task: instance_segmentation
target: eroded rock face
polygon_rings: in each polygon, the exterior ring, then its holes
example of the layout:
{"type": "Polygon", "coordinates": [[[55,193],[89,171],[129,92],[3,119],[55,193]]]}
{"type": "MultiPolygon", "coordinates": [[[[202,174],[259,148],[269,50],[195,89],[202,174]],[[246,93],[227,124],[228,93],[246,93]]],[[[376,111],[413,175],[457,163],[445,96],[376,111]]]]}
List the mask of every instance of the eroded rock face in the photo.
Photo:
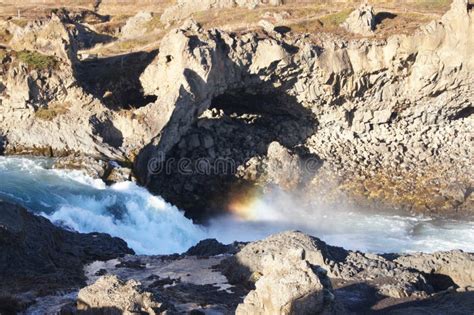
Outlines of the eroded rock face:
{"type": "Polygon", "coordinates": [[[352,12],[346,20],[341,26],[350,32],[358,34],[367,36],[368,35],[372,35],[375,28],[376,22],[373,7],[366,3],[360,6],[359,8],[352,12]]]}
{"type": "Polygon", "coordinates": [[[134,16],[128,19],[126,23],[121,30],[121,38],[127,39],[131,39],[143,36],[146,30],[148,24],[153,18],[153,13],[145,11],[141,11],[134,16]]]}
{"type": "Polygon", "coordinates": [[[163,303],[156,302],[150,292],[143,292],[140,288],[140,283],[134,280],[130,280],[125,282],[120,280],[115,276],[103,276],[93,284],[80,290],[78,294],[78,311],[85,311],[98,309],[109,314],[134,314],[138,312],[145,312],[148,314],[161,314],[163,310],[161,308],[163,303]]]}
{"type": "Polygon", "coordinates": [[[441,252],[430,254],[423,254],[403,255],[394,260],[396,262],[404,267],[413,268],[435,276],[440,275],[448,277],[458,286],[461,288],[474,287],[474,254],[460,251],[451,251],[449,252],[441,252]]]}
{"type": "Polygon", "coordinates": [[[316,266],[310,265],[304,258],[304,250],[300,249],[294,249],[288,253],[287,257],[274,257],[270,255],[263,258],[262,267],[262,275],[255,283],[255,290],[250,291],[249,294],[245,297],[244,302],[237,307],[236,314],[240,315],[265,314],[336,314],[333,303],[334,298],[330,282],[326,275],[325,271],[316,266]]]}
{"type": "Polygon", "coordinates": [[[284,232],[270,237],[261,241],[251,243],[230,259],[229,268],[226,273],[231,282],[252,281],[252,274],[257,273],[265,275],[265,268],[264,257],[270,255],[286,261],[289,252],[300,249],[305,260],[313,266],[319,266],[327,271],[329,277],[343,279],[349,281],[365,281],[374,285],[382,295],[398,298],[412,296],[425,296],[433,291],[421,273],[404,267],[381,256],[350,251],[338,247],[330,246],[318,239],[299,232],[284,232]],[[382,279],[391,279],[386,282],[382,279]]]}
{"type": "Polygon", "coordinates": [[[72,38],[70,31],[67,30],[59,17],[53,13],[50,19],[45,21],[38,20],[30,22],[25,28],[18,28],[13,32],[13,36],[9,43],[12,48],[19,51],[23,50],[32,51],[36,51],[49,56],[54,56],[66,62],[73,61],[76,59],[76,50],[75,43],[72,38]]]}
{"type": "Polygon", "coordinates": [[[52,156],[81,155],[97,158],[123,161],[131,158],[134,152],[150,140],[151,135],[143,137],[146,127],[138,122],[141,113],[122,115],[107,108],[98,97],[88,92],[83,81],[78,76],[78,65],[76,57],[76,45],[79,40],[77,26],[64,16],[64,20],[53,14],[50,20],[31,21],[25,28],[15,28],[11,42],[11,47],[19,51],[6,50],[6,55],[0,69],[0,132],[5,139],[4,154],[28,154],[52,156]]]}
{"type": "MultiPolygon", "coordinates": [[[[296,36],[273,38],[271,34],[259,37],[252,33],[238,35],[212,30],[207,32],[194,24],[172,31],[164,41],[163,50],[141,77],[145,92],[159,96],[157,102],[149,107],[154,125],[157,136],[140,154],[136,162],[136,170],[143,183],[151,183],[148,165],[151,160],[167,155],[183,137],[190,135],[192,125],[200,120],[200,115],[212,105],[213,99],[236,92],[252,95],[275,95],[275,103],[280,102],[278,95],[285,95],[312,113],[315,123],[311,134],[286,147],[290,150],[298,147],[322,160],[327,168],[362,187],[353,190],[364,195],[381,195],[376,184],[367,182],[367,178],[386,178],[376,182],[384,182],[397,189],[383,189],[385,202],[421,211],[439,211],[461,207],[468,210],[472,198],[451,187],[459,187],[467,193],[473,181],[465,176],[465,170],[472,168],[469,161],[473,153],[471,147],[463,145],[469,142],[472,106],[473,64],[469,54],[473,47],[472,38],[465,35],[467,30],[473,30],[472,14],[466,2],[455,1],[440,23],[430,23],[412,36],[393,36],[382,42],[373,42],[366,39],[346,42],[332,38],[324,40],[318,47],[296,36]],[[405,199],[389,192],[411,186],[404,194],[405,199]],[[435,181],[442,183],[439,188],[427,186],[420,183],[435,181]]],[[[295,110],[293,114],[300,117],[301,113],[295,110]]]]}
{"type": "MultiPolygon", "coordinates": [[[[440,211],[456,209],[472,209],[472,179],[467,175],[471,169],[472,146],[464,145],[471,142],[474,62],[471,53],[474,48],[472,37],[473,15],[467,2],[457,0],[440,21],[425,25],[416,34],[393,36],[380,42],[366,39],[348,41],[325,36],[317,46],[302,35],[249,32],[239,34],[204,29],[190,20],[172,31],[163,39],[159,54],[140,77],[144,92],[157,99],[124,113],[106,108],[105,94],[97,95],[83,87],[73,63],[74,38],[64,32],[75,25],[62,26],[57,17],[48,22],[35,22],[18,33],[15,42],[56,58],[60,61],[57,69],[31,69],[12,54],[2,62],[0,91],[0,132],[4,140],[5,153],[32,153],[59,156],[79,152],[89,156],[135,163],[135,171],[143,185],[153,183],[153,165],[171,155],[178,157],[206,152],[205,158],[225,157],[237,161],[239,172],[232,175],[229,181],[242,179],[256,182],[262,175],[253,162],[266,160],[270,142],[278,141],[292,157],[301,158],[305,154],[319,159],[326,170],[342,178],[343,185],[362,197],[381,196],[386,203],[421,211],[440,211]],[[224,112],[212,123],[204,113],[218,109],[224,112]],[[240,105],[225,106],[236,95],[243,101],[240,105]],[[250,128],[244,140],[244,121],[250,128]]],[[[318,192],[316,172],[297,185],[318,192]]],[[[196,177],[186,187],[186,191],[197,191],[208,181],[196,177]]],[[[182,195],[185,184],[179,180],[173,195],[182,195]]],[[[279,183],[278,174],[269,174],[272,181],[279,183]]],[[[164,193],[159,186],[154,192],[164,193]]]]}
{"type": "MultiPolygon", "coordinates": [[[[212,98],[224,93],[227,88],[231,87],[236,88],[245,86],[246,82],[260,80],[254,75],[264,67],[268,69],[278,63],[283,57],[282,48],[270,39],[255,47],[250,41],[244,50],[229,51],[229,46],[235,39],[228,34],[222,33],[216,30],[204,31],[195,22],[188,22],[184,29],[174,30],[164,38],[158,57],[145,71],[140,78],[146,94],[154,94],[158,97],[159,101],[149,107],[151,123],[158,134],[147,147],[143,149],[136,162],[137,171],[144,182],[149,182],[148,165],[150,159],[157,158],[162,154],[166,154],[177,142],[202,113],[211,106],[212,98]],[[259,54],[255,55],[254,69],[247,74],[243,70],[250,66],[248,60],[245,65],[240,64],[239,55],[255,52],[263,45],[267,49],[267,55],[259,54]],[[166,77],[167,81],[157,82],[155,77],[166,77]]],[[[249,40],[255,39],[254,34],[249,34],[249,40]]]]}

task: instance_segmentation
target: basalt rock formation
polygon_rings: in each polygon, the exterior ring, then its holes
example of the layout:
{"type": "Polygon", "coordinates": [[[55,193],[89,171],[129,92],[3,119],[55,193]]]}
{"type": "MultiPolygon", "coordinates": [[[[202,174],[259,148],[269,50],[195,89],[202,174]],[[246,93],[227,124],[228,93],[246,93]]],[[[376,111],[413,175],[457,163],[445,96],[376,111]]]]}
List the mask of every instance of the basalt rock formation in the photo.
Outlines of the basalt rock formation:
{"type": "MultiPolygon", "coordinates": [[[[269,143],[277,140],[297,155],[305,153],[322,161],[323,169],[351,180],[347,186],[366,197],[383,200],[390,204],[426,211],[436,211],[459,208],[472,210],[472,182],[465,170],[471,170],[472,150],[470,132],[473,96],[473,61],[470,55],[472,48],[473,13],[467,1],[456,0],[441,20],[432,22],[413,35],[396,35],[382,41],[359,40],[347,41],[330,38],[315,44],[301,36],[249,33],[239,35],[215,30],[204,30],[191,21],[164,37],[159,54],[140,78],[146,93],[158,96],[156,103],[149,106],[158,135],[140,153],[135,163],[137,176],[147,185],[154,180],[151,168],[166,157],[188,157],[196,154],[196,149],[206,151],[196,155],[214,160],[213,156],[230,158],[245,169],[257,159],[265,156],[269,143]],[[245,150],[245,144],[234,138],[243,128],[242,123],[249,125],[246,136],[252,150],[245,150]],[[264,124],[263,141],[260,134],[249,131],[264,124]],[[216,140],[224,137],[226,144],[213,146],[216,140]],[[232,154],[234,148],[239,148],[238,153],[232,154]]],[[[187,184],[187,191],[193,192],[202,182],[187,184]]],[[[175,185],[179,194],[185,185],[183,180],[175,185]]],[[[310,186],[319,182],[317,173],[310,186]]]]}
{"type": "Polygon", "coordinates": [[[227,193],[236,186],[273,183],[313,194],[333,185],[335,195],[323,194],[329,201],[351,198],[362,203],[376,201],[378,206],[400,207],[420,211],[472,210],[472,139],[471,134],[473,93],[473,11],[467,0],[454,0],[451,8],[440,20],[429,23],[412,35],[395,35],[383,40],[363,38],[347,40],[327,33],[317,37],[289,32],[282,34],[273,30],[233,32],[202,28],[191,19],[169,32],[161,41],[159,52],[146,52],[93,60],[77,61],[74,53],[77,46],[84,46],[84,33],[90,39],[95,33],[65,15],[54,16],[49,22],[31,22],[25,29],[10,25],[13,36],[11,46],[25,51],[7,50],[0,71],[0,134],[4,154],[30,153],[57,156],[80,154],[104,160],[117,160],[126,165],[132,165],[140,183],[181,207],[196,212],[226,208],[227,193]],[[285,157],[298,176],[286,179],[271,161],[274,154],[285,157]],[[163,162],[188,158],[192,165],[185,171],[172,167],[161,173],[163,162]],[[39,58],[55,67],[37,67],[33,61],[39,58]],[[203,160],[205,172],[197,172],[193,162],[203,160]],[[273,142],[279,143],[284,149],[275,152],[273,142]]]}
{"type": "Polygon", "coordinates": [[[376,23],[375,15],[373,7],[365,3],[360,6],[357,10],[353,11],[342,25],[345,28],[349,31],[353,33],[364,35],[371,35],[375,29],[376,23]]]}
{"type": "Polygon", "coordinates": [[[53,156],[64,156],[72,154],[80,154],[106,160],[116,160],[126,162],[133,158],[133,152],[138,150],[147,140],[147,136],[143,137],[147,127],[139,122],[141,116],[138,110],[134,115],[123,114],[108,107],[107,87],[115,91],[113,86],[98,86],[97,82],[84,80],[84,77],[100,78],[107,83],[119,85],[116,89],[131,94],[125,86],[110,74],[110,69],[115,68],[117,72],[123,71],[123,65],[127,66],[128,82],[130,82],[131,70],[138,63],[147,61],[135,56],[106,60],[104,66],[100,67],[93,63],[82,63],[77,60],[77,48],[95,40],[93,32],[72,20],[65,14],[57,15],[53,13],[51,18],[47,20],[32,21],[23,28],[12,28],[11,49],[7,49],[0,70],[0,133],[5,140],[4,150],[6,154],[29,154],[53,156]],[[104,68],[108,68],[109,79],[103,79],[104,68]]]}
{"type": "Polygon", "coordinates": [[[288,232],[274,235],[262,241],[251,243],[245,247],[230,260],[226,274],[232,283],[247,282],[255,273],[265,275],[265,256],[270,255],[276,259],[287,259],[288,252],[296,248],[300,249],[305,260],[312,265],[324,268],[330,278],[335,278],[347,281],[362,281],[374,287],[381,295],[397,298],[413,296],[425,296],[433,292],[433,288],[428,284],[423,274],[415,269],[406,268],[381,256],[349,251],[337,247],[329,246],[322,241],[300,233],[288,232]],[[391,277],[391,282],[383,280],[391,277]]]}
{"type": "Polygon", "coordinates": [[[155,302],[149,292],[141,292],[138,282],[131,280],[124,282],[120,281],[116,276],[104,276],[98,280],[92,285],[81,289],[78,294],[78,310],[83,311],[91,310],[96,312],[101,311],[110,314],[132,314],[138,312],[149,314],[161,314],[161,303],[155,302]]]}

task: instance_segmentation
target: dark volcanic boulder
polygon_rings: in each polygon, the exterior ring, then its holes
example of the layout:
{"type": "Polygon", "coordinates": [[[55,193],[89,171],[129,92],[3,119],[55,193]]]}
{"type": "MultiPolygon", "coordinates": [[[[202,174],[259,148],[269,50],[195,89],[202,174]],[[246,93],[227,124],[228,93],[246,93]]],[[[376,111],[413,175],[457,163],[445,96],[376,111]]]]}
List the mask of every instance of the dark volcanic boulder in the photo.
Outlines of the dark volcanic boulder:
{"type": "Polygon", "coordinates": [[[234,254],[237,250],[233,244],[229,245],[225,245],[219,242],[215,239],[206,239],[201,241],[197,244],[188,249],[185,255],[194,256],[214,256],[222,254],[234,254]]]}
{"type": "Polygon", "coordinates": [[[99,233],[82,234],[64,230],[54,225],[47,219],[33,214],[19,206],[0,200],[0,280],[0,296],[10,295],[21,292],[31,291],[35,295],[42,295],[52,293],[59,289],[66,289],[85,284],[85,277],[83,273],[83,264],[97,260],[107,260],[128,254],[134,254],[123,240],[99,233]]]}

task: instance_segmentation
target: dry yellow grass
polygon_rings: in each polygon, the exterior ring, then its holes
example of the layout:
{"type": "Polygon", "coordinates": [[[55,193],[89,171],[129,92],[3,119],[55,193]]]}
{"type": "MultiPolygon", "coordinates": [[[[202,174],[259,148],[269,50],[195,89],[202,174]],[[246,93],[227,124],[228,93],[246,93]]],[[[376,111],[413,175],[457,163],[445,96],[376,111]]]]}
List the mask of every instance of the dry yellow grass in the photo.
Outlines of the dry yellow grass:
{"type": "Polygon", "coordinates": [[[7,43],[11,40],[12,36],[12,35],[8,30],[2,29],[0,29],[0,43],[7,43]]]}
{"type": "Polygon", "coordinates": [[[40,108],[35,112],[35,116],[40,119],[47,121],[51,121],[57,117],[64,114],[68,112],[71,105],[69,102],[62,103],[58,102],[53,102],[55,103],[51,103],[46,107],[42,107],[40,108]]]}
{"type": "MultiPolygon", "coordinates": [[[[332,32],[342,36],[355,37],[341,29],[340,25],[362,1],[341,1],[336,3],[322,0],[317,0],[310,3],[300,3],[296,1],[287,1],[285,5],[280,7],[266,7],[249,10],[244,8],[216,9],[194,13],[191,16],[206,28],[221,27],[232,30],[237,30],[257,28],[260,20],[266,16],[270,16],[274,13],[284,13],[290,15],[282,21],[271,21],[277,25],[290,27],[293,32],[309,33],[326,32],[332,32]]],[[[448,9],[451,0],[407,0],[401,5],[399,1],[391,0],[374,0],[370,2],[378,13],[393,12],[390,18],[381,19],[376,31],[376,36],[382,38],[398,33],[411,33],[421,25],[428,22],[448,9]]]]}
{"type": "MultiPolygon", "coordinates": [[[[257,29],[259,20],[270,17],[270,21],[277,26],[289,26],[293,32],[316,34],[320,32],[332,32],[341,36],[356,37],[342,30],[339,26],[353,9],[360,4],[361,0],[332,1],[326,0],[316,0],[309,2],[303,2],[296,0],[287,0],[283,6],[277,7],[266,6],[251,10],[244,8],[216,9],[194,13],[190,15],[206,28],[214,27],[237,31],[257,29]],[[275,12],[279,14],[285,18],[281,20],[272,17],[275,12]]],[[[168,30],[160,21],[161,13],[168,7],[176,2],[175,0],[157,0],[152,2],[144,0],[110,0],[103,1],[99,9],[99,13],[112,15],[109,22],[95,24],[94,28],[100,33],[112,35],[117,35],[120,28],[125,24],[127,19],[139,11],[148,10],[154,13],[154,17],[147,25],[144,36],[132,40],[118,41],[91,49],[89,52],[107,56],[142,50],[156,49],[159,45],[159,41],[168,30]]],[[[370,0],[377,12],[394,12],[394,17],[381,20],[375,33],[377,37],[384,37],[397,33],[410,33],[419,26],[440,15],[449,7],[451,0],[406,0],[402,2],[398,0],[370,0]]],[[[47,8],[51,9],[54,5],[54,0],[45,0],[42,5],[36,8],[32,6],[33,0],[17,1],[5,0],[5,6],[12,12],[21,7],[22,19],[16,19],[19,24],[25,23],[34,14],[40,15],[47,8]]],[[[92,9],[94,0],[84,0],[72,1],[69,7],[65,1],[61,4],[67,7],[92,9]]],[[[0,42],[8,42],[8,34],[2,34],[0,29],[0,42]]]]}
{"type": "Polygon", "coordinates": [[[164,30],[163,29],[165,28],[163,24],[161,23],[160,18],[161,16],[158,14],[154,14],[153,18],[147,23],[146,27],[146,31],[148,32],[152,32],[158,29],[164,30]]]}
{"type": "Polygon", "coordinates": [[[3,62],[4,58],[8,55],[7,54],[6,50],[2,49],[0,49],[0,63],[3,62]]]}

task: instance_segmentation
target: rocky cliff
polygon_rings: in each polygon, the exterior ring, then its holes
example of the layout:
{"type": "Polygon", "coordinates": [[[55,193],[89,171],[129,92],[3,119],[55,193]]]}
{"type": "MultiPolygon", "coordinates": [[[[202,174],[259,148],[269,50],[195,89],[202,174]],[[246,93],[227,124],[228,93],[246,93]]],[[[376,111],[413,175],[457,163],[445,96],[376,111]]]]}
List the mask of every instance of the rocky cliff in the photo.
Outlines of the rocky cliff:
{"type": "Polygon", "coordinates": [[[29,153],[53,155],[81,154],[107,160],[111,159],[134,164],[134,171],[140,182],[185,209],[225,209],[225,193],[240,185],[284,183],[285,189],[305,191],[310,195],[335,187],[331,193],[323,194],[328,201],[341,199],[374,200],[386,205],[424,211],[472,209],[472,147],[473,58],[473,10],[466,0],[455,0],[450,10],[439,20],[426,25],[412,35],[395,35],[382,40],[366,38],[345,39],[332,34],[309,35],[268,27],[259,31],[227,32],[215,29],[204,29],[191,20],[170,31],[161,41],[158,56],[148,52],[82,61],[76,59],[76,49],[104,39],[94,29],[63,13],[41,22],[32,22],[22,29],[7,23],[12,38],[10,44],[13,49],[2,55],[0,125],[3,151],[8,154],[29,153]],[[203,158],[212,167],[218,159],[232,162],[232,173],[212,169],[212,175],[192,172],[192,177],[173,167],[166,172],[155,172],[162,162],[182,158],[196,161],[203,158]],[[285,159],[284,165],[293,165],[290,174],[272,166],[272,160],[285,159]],[[216,196],[223,197],[214,206],[208,203],[216,196]],[[273,147],[282,146],[281,150],[268,150],[273,142],[273,147]]]}
{"type": "MultiPolygon", "coordinates": [[[[137,173],[144,183],[150,183],[149,161],[168,155],[179,142],[180,147],[174,151],[175,156],[189,156],[193,150],[187,139],[195,134],[202,139],[209,136],[215,142],[226,134],[226,129],[234,129],[224,143],[207,148],[207,153],[197,153],[202,157],[216,156],[234,159],[246,169],[254,157],[265,155],[270,141],[278,141],[295,154],[301,156],[302,151],[320,160],[323,165],[320,174],[337,173],[367,196],[381,197],[388,202],[426,210],[452,209],[459,207],[472,208],[471,179],[465,175],[471,173],[472,139],[470,135],[472,106],[473,62],[470,53],[473,47],[473,14],[467,1],[453,1],[452,8],[438,21],[433,21],[411,36],[393,36],[383,41],[358,40],[346,41],[331,37],[314,43],[303,36],[286,36],[276,32],[235,34],[214,30],[204,30],[191,22],[169,33],[163,40],[159,55],[140,77],[145,91],[158,97],[156,103],[148,106],[157,114],[155,121],[159,135],[141,151],[136,162],[137,173]],[[224,114],[211,121],[205,113],[220,109],[224,114]],[[247,131],[248,151],[240,140],[238,130],[247,131]],[[256,117],[244,127],[236,121],[245,121],[245,115],[256,117]],[[231,127],[224,120],[232,114],[237,117],[231,127]],[[252,129],[264,127],[263,135],[252,129]],[[438,184],[424,185],[429,182],[438,184]]],[[[201,140],[196,146],[205,150],[206,144],[201,140]]],[[[318,183],[317,174],[309,180],[318,183]]]]}

